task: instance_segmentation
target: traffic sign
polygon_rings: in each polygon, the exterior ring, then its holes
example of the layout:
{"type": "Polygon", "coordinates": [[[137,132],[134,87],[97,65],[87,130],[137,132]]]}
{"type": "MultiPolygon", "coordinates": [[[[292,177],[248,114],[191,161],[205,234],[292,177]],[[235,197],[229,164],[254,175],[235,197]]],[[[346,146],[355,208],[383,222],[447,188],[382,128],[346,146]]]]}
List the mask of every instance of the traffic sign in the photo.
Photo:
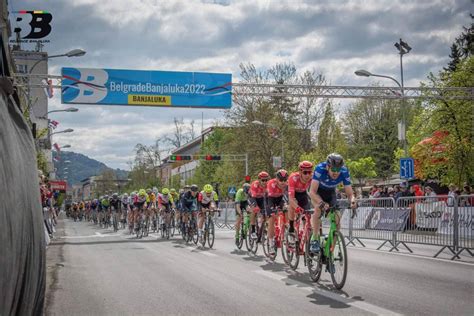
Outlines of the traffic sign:
{"type": "Polygon", "coordinates": [[[233,195],[236,194],[236,187],[229,187],[228,192],[229,195],[233,195]]]}
{"type": "Polygon", "coordinates": [[[400,161],[400,178],[405,179],[409,179],[414,178],[414,162],[413,158],[401,158],[400,161]]]}

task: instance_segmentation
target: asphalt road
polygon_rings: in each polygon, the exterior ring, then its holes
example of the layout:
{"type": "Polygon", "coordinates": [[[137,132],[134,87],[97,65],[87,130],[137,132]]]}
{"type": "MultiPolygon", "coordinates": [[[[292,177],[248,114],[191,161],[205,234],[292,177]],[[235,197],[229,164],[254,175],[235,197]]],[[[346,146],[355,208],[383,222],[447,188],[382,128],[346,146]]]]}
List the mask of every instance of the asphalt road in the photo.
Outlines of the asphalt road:
{"type": "Polygon", "coordinates": [[[47,262],[48,268],[47,315],[183,315],[233,315],[237,314],[256,315],[304,314],[327,313],[334,315],[393,315],[397,314],[416,315],[472,315],[474,308],[474,264],[466,262],[452,262],[424,257],[401,255],[367,249],[349,247],[349,270],[347,282],[342,292],[335,290],[332,286],[330,275],[324,272],[318,284],[310,282],[308,274],[302,262],[296,273],[286,267],[280,257],[274,263],[263,257],[261,247],[256,256],[237,250],[233,242],[233,231],[224,230],[218,231],[214,249],[205,249],[186,244],[177,236],[170,240],[163,240],[156,235],[138,240],[121,230],[117,233],[99,228],[91,223],[79,222],[75,223],[67,219],[61,221],[58,230],[58,237],[48,248],[47,262]]]}

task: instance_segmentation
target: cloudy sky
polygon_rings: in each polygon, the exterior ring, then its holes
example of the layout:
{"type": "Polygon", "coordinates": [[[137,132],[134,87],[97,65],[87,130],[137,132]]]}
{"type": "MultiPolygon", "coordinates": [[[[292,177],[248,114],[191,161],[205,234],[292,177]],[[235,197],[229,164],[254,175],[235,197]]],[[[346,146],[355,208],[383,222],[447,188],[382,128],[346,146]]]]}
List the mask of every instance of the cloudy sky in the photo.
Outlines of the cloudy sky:
{"type": "MultiPolygon", "coordinates": [[[[49,73],[59,75],[62,66],[74,67],[217,72],[232,73],[234,83],[239,81],[239,63],[249,62],[263,69],[282,62],[293,62],[299,72],[315,69],[324,73],[327,79],[334,85],[366,85],[372,83],[370,79],[354,76],[353,72],[358,69],[400,77],[399,56],[393,44],[401,37],[414,48],[404,59],[405,86],[418,86],[430,71],[436,72],[447,64],[452,41],[462,32],[462,26],[470,24],[469,11],[472,7],[472,0],[458,0],[397,1],[391,0],[353,1],[201,0],[45,0],[9,0],[9,11],[28,10],[44,10],[53,14],[52,31],[44,48],[50,55],[63,53],[75,48],[84,49],[88,53],[83,57],[50,59],[49,73]]],[[[54,141],[60,144],[71,144],[73,151],[83,153],[112,167],[127,169],[126,162],[133,158],[133,148],[136,143],[151,144],[157,138],[173,131],[173,117],[183,117],[186,123],[195,119],[200,129],[203,110],[87,105],[78,105],[80,111],[76,113],[53,113],[50,117],[60,122],[60,128],[74,128],[74,133],[56,135],[54,141]]],[[[219,110],[204,110],[204,128],[223,116],[219,110]]],[[[60,94],[57,90],[49,105],[51,110],[64,108],[60,100],[60,94]]],[[[10,14],[12,29],[16,26],[16,15],[10,14]]]]}

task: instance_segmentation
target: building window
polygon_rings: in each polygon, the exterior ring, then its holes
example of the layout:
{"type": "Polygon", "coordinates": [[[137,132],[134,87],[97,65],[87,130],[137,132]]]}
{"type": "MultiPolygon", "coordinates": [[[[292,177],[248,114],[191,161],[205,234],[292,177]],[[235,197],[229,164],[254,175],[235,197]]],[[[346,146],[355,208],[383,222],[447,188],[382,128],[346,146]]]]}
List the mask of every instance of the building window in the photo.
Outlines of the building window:
{"type": "Polygon", "coordinates": [[[27,74],[28,72],[28,65],[24,64],[17,64],[17,72],[20,73],[27,74]]]}

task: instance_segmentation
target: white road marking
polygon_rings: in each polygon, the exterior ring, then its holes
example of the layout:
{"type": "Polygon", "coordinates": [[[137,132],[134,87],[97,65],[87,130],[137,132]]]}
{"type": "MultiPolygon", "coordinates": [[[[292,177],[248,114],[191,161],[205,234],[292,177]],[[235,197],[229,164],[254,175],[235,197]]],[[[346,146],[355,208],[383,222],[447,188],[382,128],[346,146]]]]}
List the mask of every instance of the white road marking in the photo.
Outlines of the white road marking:
{"type": "Polygon", "coordinates": [[[364,302],[351,299],[338,294],[316,288],[315,288],[304,283],[296,280],[290,280],[285,276],[272,272],[260,270],[256,270],[255,273],[259,274],[277,281],[283,281],[288,284],[296,285],[296,288],[306,291],[313,292],[339,302],[349,305],[368,312],[373,313],[377,315],[402,315],[392,311],[364,302]]]}
{"type": "Polygon", "coordinates": [[[386,254],[402,256],[406,256],[408,257],[422,259],[430,260],[447,263],[452,263],[470,266],[474,266],[474,261],[473,263],[467,262],[457,261],[446,259],[429,257],[421,255],[419,255],[411,253],[410,254],[406,253],[392,252],[382,251],[374,249],[365,248],[357,247],[348,247],[348,249],[350,249],[375,252],[381,254],[381,253],[386,254]]]}

